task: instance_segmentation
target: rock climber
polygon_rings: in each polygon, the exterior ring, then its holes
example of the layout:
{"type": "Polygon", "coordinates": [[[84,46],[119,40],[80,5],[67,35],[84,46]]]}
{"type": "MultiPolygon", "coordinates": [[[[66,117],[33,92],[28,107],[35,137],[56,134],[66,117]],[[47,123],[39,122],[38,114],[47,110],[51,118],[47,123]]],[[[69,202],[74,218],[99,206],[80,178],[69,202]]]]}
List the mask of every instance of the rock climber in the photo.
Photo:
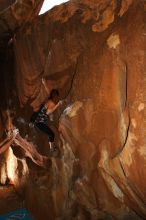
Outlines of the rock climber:
{"type": "Polygon", "coordinates": [[[54,140],[54,132],[49,128],[48,123],[48,119],[51,114],[64,102],[61,100],[59,100],[59,91],[57,89],[53,89],[50,94],[50,95],[45,103],[41,105],[39,110],[36,112],[34,112],[32,116],[30,121],[31,121],[30,125],[33,125],[40,130],[48,135],[49,144],[50,150],[50,152],[54,152],[57,148],[55,145],[54,140]]]}

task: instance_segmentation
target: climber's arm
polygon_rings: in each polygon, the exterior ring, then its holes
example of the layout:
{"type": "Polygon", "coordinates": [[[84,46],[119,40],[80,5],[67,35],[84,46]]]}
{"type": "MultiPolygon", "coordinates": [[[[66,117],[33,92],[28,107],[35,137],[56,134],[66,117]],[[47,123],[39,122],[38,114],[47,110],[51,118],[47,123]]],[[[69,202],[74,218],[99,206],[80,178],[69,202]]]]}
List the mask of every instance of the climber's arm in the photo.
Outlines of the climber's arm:
{"type": "Polygon", "coordinates": [[[49,105],[48,106],[46,112],[47,116],[48,115],[54,112],[62,103],[61,99],[55,106],[55,104],[51,105],[51,109],[49,105]]]}

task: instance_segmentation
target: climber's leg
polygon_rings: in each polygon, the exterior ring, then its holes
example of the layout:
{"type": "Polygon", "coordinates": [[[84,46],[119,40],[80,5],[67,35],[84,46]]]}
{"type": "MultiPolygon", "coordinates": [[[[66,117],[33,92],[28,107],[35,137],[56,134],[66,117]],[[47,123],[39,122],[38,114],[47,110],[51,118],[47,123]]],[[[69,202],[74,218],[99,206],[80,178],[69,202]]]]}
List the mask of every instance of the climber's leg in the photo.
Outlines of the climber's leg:
{"type": "Polygon", "coordinates": [[[35,126],[41,130],[43,132],[48,135],[49,142],[54,142],[54,133],[53,132],[46,124],[42,123],[35,123],[35,126]]]}
{"type": "Polygon", "coordinates": [[[35,123],[35,126],[40,129],[40,130],[48,135],[49,145],[50,152],[49,150],[50,156],[51,156],[55,157],[59,155],[59,150],[57,146],[55,145],[54,140],[54,134],[52,130],[45,124],[41,123],[35,123]]]}

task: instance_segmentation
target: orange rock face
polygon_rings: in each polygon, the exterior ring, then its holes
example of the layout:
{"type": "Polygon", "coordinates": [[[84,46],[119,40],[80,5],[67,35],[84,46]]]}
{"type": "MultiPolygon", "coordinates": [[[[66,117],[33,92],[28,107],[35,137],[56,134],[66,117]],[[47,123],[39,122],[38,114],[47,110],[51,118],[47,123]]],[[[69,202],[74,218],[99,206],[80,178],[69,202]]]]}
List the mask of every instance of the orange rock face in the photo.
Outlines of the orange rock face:
{"type": "MultiPolygon", "coordinates": [[[[100,219],[146,219],[146,213],[145,203],[146,197],[146,191],[145,187],[146,175],[145,167],[146,163],[145,113],[146,97],[146,64],[145,60],[146,30],[145,24],[146,20],[145,7],[145,1],[128,0],[118,1],[114,0],[108,1],[96,1],[81,0],[69,2],[53,9],[44,15],[38,16],[35,20],[18,31],[15,37],[14,48],[16,63],[16,81],[18,95],[21,107],[19,114],[26,123],[16,123],[23,137],[27,133],[31,142],[36,146],[39,153],[45,156],[48,148],[45,136],[36,133],[33,129],[29,131],[27,126],[28,114],[32,114],[30,110],[23,115],[29,104],[35,111],[49,94],[52,88],[58,88],[62,98],[66,100],[61,109],[56,112],[54,118],[54,124],[51,124],[56,136],[55,141],[60,150],[60,155],[56,158],[50,158],[48,165],[45,169],[38,167],[25,157],[23,159],[27,165],[27,183],[23,182],[25,205],[33,214],[36,219],[44,220],[49,219],[95,220],[100,219]]],[[[24,173],[25,165],[22,170],[18,169],[18,173],[24,173]]],[[[21,189],[21,184],[15,187],[21,189]]],[[[15,117],[17,119],[17,110],[15,117]]]]}

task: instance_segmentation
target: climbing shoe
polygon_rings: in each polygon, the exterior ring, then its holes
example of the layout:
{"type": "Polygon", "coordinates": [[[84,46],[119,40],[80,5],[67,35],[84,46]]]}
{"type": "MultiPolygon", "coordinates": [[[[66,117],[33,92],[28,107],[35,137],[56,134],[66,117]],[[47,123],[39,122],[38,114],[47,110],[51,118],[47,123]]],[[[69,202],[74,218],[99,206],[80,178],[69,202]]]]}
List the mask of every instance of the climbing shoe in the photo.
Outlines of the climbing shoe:
{"type": "Polygon", "coordinates": [[[57,157],[59,153],[59,149],[54,145],[50,148],[49,153],[49,155],[53,157],[57,157]]]}

